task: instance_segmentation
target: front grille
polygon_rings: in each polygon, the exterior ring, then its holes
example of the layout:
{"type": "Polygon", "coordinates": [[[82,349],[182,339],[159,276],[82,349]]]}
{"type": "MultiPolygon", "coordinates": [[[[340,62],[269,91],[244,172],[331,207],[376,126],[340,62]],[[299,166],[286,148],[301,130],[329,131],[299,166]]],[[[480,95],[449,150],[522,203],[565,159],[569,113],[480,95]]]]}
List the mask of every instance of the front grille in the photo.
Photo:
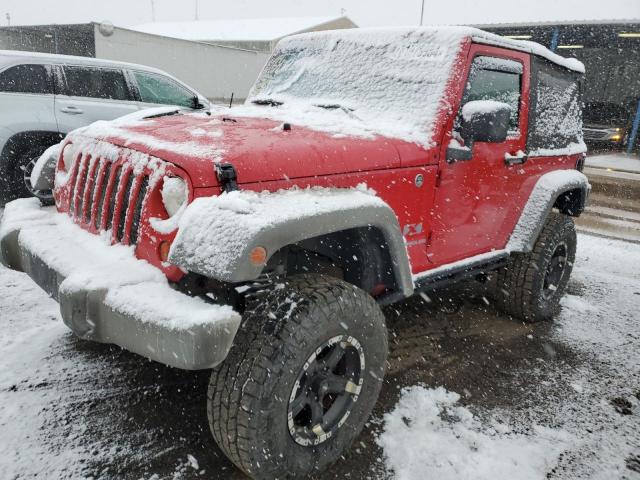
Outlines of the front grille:
{"type": "Polygon", "coordinates": [[[82,153],[76,163],[76,172],[72,171],[68,214],[79,224],[87,229],[97,231],[112,230],[112,241],[136,245],[139,238],[140,223],[145,202],[149,188],[149,178],[148,173],[135,171],[126,159],[114,161],[82,153]]]}

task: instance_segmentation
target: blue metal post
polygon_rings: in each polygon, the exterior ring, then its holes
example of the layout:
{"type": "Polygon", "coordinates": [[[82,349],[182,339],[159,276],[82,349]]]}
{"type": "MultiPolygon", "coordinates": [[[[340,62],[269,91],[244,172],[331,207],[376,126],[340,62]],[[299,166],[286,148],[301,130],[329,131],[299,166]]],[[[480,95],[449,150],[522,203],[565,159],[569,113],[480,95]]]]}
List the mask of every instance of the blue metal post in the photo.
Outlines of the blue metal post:
{"type": "Polygon", "coordinates": [[[553,30],[552,37],[550,46],[550,50],[554,52],[556,51],[559,41],[560,33],[560,29],[557,25],[553,30]]]}
{"type": "Polygon", "coordinates": [[[632,124],[632,128],[628,140],[627,149],[627,153],[632,153],[638,133],[640,125],[640,98],[638,102],[634,119],[632,124]]]}

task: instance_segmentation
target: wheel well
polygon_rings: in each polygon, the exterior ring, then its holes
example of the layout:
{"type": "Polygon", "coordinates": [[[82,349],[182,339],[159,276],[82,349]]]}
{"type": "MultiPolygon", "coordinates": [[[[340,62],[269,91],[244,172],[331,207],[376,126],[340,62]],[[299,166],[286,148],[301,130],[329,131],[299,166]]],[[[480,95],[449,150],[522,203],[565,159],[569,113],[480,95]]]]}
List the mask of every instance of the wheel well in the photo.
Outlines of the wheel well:
{"type": "Polygon", "coordinates": [[[271,257],[265,271],[274,271],[280,274],[290,275],[302,273],[321,273],[342,279],[362,289],[381,302],[399,292],[398,282],[395,277],[391,253],[382,232],[374,227],[358,227],[315,237],[284,247],[271,257]]]}
{"type": "Polygon", "coordinates": [[[586,200],[586,191],[582,188],[576,188],[561,193],[556,199],[553,207],[556,208],[562,213],[570,216],[577,217],[584,211],[586,200]]]}
{"type": "Polygon", "coordinates": [[[18,133],[8,139],[2,151],[1,155],[3,163],[15,158],[25,151],[36,146],[41,146],[48,147],[61,141],[64,137],[64,135],[58,132],[44,131],[27,131],[18,133]]]}

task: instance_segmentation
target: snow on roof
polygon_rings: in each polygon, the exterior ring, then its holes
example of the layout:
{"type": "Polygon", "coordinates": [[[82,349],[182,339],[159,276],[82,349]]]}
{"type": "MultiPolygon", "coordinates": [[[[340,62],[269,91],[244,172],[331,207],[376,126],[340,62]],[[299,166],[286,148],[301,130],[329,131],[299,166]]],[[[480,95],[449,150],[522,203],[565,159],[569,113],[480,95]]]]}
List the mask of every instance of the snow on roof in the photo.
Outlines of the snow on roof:
{"type": "Polygon", "coordinates": [[[146,33],[195,41],[272,41],[294,33],[302,32],[328,23],[347,18],[345,17],[303,17],[269,18],[228,19],[214,20],[206,20],[179,22],[159,22],[143,24],[133,27],[134,30],[146,33]]]}
{"type": "Polygon", "coordinates": [[[101,59],[90,57],[38,52],[15,50],[0,50],[0,65],[19,63],[27,61],[33,63],[54,63],[59,64],[70,63],[87,65],[106,66],[116,66],[133,68],[163,74],[161,75],[170,76],[168,73],[162,70],[145,65],[112,60],[101,59]]]}
{"type": "Polygon", "coordinates": [[[539,44],[508,39],[470,27],[415,27],[400,28],[351,29],[313,32],[290,36],[280,41],[256,82],[244,106],[234,108],[233,114],[237,116],[261,116],[339,135],[370,137],[377,135],[400,139],[428,147],[432,146],[438,114],[443,105],[445,90],[455,61],[466,40],[474,41],[534,53],[573,70],[584,71],[583,65],[575,59],[567,59],[551,52],[539,44]],[[268,107],[252,105],[261,101],[275,101],[282,105],[268,107]]]}

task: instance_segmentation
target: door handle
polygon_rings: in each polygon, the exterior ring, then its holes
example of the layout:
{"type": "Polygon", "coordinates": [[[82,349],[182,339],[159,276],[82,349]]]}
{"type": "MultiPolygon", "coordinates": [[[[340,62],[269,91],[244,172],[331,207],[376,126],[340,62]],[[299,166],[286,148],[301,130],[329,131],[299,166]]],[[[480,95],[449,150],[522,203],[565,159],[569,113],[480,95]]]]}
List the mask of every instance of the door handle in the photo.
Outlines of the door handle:
{"type": "Polygon", "coordinates": [[[504,161],[507,166],[519,164],[524,164],[528,159],[528,157],[523,151],[519,151],[514,154],[505,153],[504,157],[504,161]]]}
{"type": "Polygon", "coordinates": [[[75,106],[72,105],[64,107],[60,110],[64,113],[73,114],[82,114],[83,112],[84,111],[79,108],[75,106]]]}

